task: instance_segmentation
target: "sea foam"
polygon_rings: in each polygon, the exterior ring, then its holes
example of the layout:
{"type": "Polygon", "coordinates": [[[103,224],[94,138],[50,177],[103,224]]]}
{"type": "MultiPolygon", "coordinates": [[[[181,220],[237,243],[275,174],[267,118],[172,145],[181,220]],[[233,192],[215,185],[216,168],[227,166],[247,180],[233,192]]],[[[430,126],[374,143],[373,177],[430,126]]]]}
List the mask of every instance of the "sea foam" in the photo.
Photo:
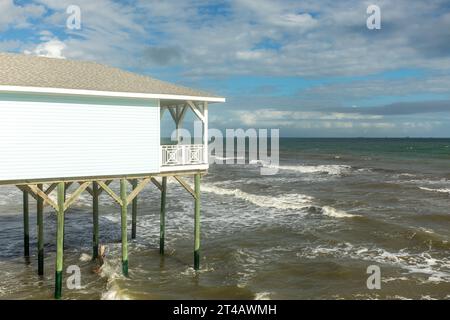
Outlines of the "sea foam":
{"type": "Polygon", "coordinates": [[[352,166],[342,165],[315,165],[317,166],[311,165],[285,165],[277,166],[273,165],[269,165],[265,167],[272,168],[282,170],[291,171],[299,173],[304,173],[308,174],[315,173],[324,173],[330,175],[339,175],[350,172],[352,166]]]}
{"type": "Polygon", "coordinates": [[[357,215],[350,214],[342,210],[339,210],[329,206],[326,206],[322,207],[322,214],[323,214],[330,217],[341,218],[348,218],[359,217],[361,216],[357,215]]]}
{"type": "Polygon", "coordinates": [[[438,188],[438,189],[423,187],[419,187],[421,190],[433,192],[445,193],[449,193],[450,195],[450,189],[448,188],[438,188]]]}
{"type": "Polygon", "coordinates": [[[202,191],[212,193],[219,195],[226,195],[233,196],[239,199],[244,200],[261,207],[271,207],[281,209],[285,209],[298,210],[305,209],[312,205],[313,197],[301,194],[287,194],[279,196],[273,197],[275,196],[257,195],[248,193],[243,191],[239,189],[226,189],[211,185],[202,185],[202,191]]]}
{"type": "Polygon", "coordinates": [[[314,197],[302,194],[285,194],[277,196],[257,195],[248,193],[238,189],[227,189],[208,184],[201,187],[204,192],[212,193],[223,196],[231,196],[251,203],[257,206],[262,207],[274,208],[284,210],[300,210],[304,211],[312,207],[317,207],[320,213],[326,216],[337,218],[349,218],[358,217],[358,215],[350,214],[342,210],[337,209],[330,206],[318,207],[314,204],[314,197]]]}

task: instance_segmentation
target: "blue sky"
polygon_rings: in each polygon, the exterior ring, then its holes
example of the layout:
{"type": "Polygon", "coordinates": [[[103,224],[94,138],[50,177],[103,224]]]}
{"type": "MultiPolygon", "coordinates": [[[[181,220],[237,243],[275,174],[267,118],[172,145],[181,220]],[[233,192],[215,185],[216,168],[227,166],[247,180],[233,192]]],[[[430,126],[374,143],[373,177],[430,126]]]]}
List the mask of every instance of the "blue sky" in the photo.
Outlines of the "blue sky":
{"type": "Polygon", "coordinates": [[[450,137],[450,0],[421,1],[415,0],[378,1],[284,0],[173,1],[133,0],[123,1],[101,0],[46,0],[24,1],[0,0],[0,51],[18,52],[72,59],[93,60],[180,84],[203,89],[227,97],[227,103],[211,107],[211,128],[279,128],[282,136],[373,137],[402,136],[450,137]],[[366,9],[372,3],[381,8],[381,30],[368,30],[366,26],[366,9]],[[71,3],[81,8],[81,30],[69,30],[66,26],[66,9],[71,3]]]}

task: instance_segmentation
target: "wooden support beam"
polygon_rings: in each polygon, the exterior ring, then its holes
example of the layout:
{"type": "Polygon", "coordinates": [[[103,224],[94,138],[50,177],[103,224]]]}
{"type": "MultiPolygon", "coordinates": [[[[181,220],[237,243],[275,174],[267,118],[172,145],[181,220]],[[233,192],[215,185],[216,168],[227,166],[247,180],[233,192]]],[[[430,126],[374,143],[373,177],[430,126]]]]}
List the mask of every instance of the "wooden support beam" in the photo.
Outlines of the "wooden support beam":
{"type": "MultiPolygon", "coordinates": [[[[106,182],[105,180],[105,185],[109,186],[113,181],[114,180],[107,180],[106,182]]],[[[99,197],[104,191],[104,189],[99,188],[99,197]]]]}
{"type": "Polygon", "coordinates": [[[180,106],[180,109],[178,117],[178,122],[182,123],[181,122],[183,121],[187,111],[189,107],[186,105],[182,105],[184,106],[180,106]]]}
{"type": "Polygon", "coordinates": [[[163,186],[155,179],[157,178],[152,177],[151,180],[154,185],[161,191],[163,191],[163,186]]]}
{"type": "Polygon", "coordinates": [[[36,201],[39,197],[35,194],[25,185],[16,185],[16,186],[19,190],[23,192],[27,192],[29,196],[32,196],[36,201]]]}
{"type": "Polygon", "coordinates": [[[172,107],[168,107],[168,109],[175,123],[177,123],[177,120],[176,109],[172,107]]]}
{"type": "Polygon", "coordinates": [[[200,174],[196,174],[194,178],[195,182],[195,195],[196,193],[195,202],[195,207],[194,228],[194,268],[195,270],[199,270],[200,266],[200,174]]]}
{"type": "MultiPolygon", "coordinates": [[[[137,205],[138,203],[137,198],[137,194],[132,201],[132,229],[131,238],[134,239],[136,238],[137,224],[137,205]]],[[[138,183],[137,179],[134,179],[132,182],[133,193],[136,189],[137,190],[138,183]]],[[[131,193],[128,197],[127,201],[128,203],[130,202],[129,197],[130,199],[131,193]]]]}
{"type": "Polygon", "coordinates": [[[65,182],[64,196],[64,200],[66,203],[67,192],[69,188],[73,183],[74,182],[65,182]]]}
{"type": "Polygon", "coordinates": [[[180,185],[194,197],[195,200],[196,196],[195,190],[190,187],[188,183],[184,181],[181,177],[177,176],[173,176],[180,184],[180,185]]]}
{"type": "MultiPolygon", "coordinates": [[[[112,191],[106,183],[102,181],[98,181],[99,186],[108,194],[110,195],[112,199],[116,201],[121,207],[122,205],[122,201],[120,197],[113,191],[112,191]]],[[[126,182],[126,180],[124,179],[122,179],[123,181],[126,182]]]]}
{"type": "Polygon", "coordinates": [[[23,221],[24,241],[24,255],[25,257],[29,257],[29,208],[29,199],[28,194],[30,194],[26,191],[23,191],[23,221]]]}
{"type": "Polygon", "coordinates": [[[44,205],[47,203],[55,209],[55,211],[58,211],[59,209],[57,204],[42,190],[37,187],[37,185],[29,185],[24,188],[27,188],[37,196],[41,197],[44,201],[44,205]]]}
{"type": "Polygon", "coordinates": [[[98,257],[99,241],[99,192],[100,190],[97,182],[93,182],[92,190],[93,202],[93,260],[94,260],[98,257]]]}
{"type": "Polygon", "coordinates": [[[50,185],[47,189],[46,191],[45,189],[45,194],[49,195],[57,186],[59,184],[55,183],[52,183],[54,184],[50,184],[50,185]]]}
{"type": "MultiPolygon", "coordinates": [[[[87,187],[86,190],[91,196],[94,196],[94,193],[93,188],[89,187],[87,187]]],[[[80,185],[82,184],[81,182],[80,185]]]]}
{"type": "Polygon", "coordinates": [[[205,163],[209,163],[209,152],[208,148],[209,142],[209,137],[208,133],[209,129],[208,118],[208,102],[204,102],[203,109],[203,114],[204,118],[203,125],[203,162],[205,163]]]}
{"type": "Polygon", "coordinates": [[[59,182],[57,189],[58,193],[57,216],[57,236],[56,249],[55,278],[55,299],[60,299],[62,295],[62,283],[63,261],[64,223],[64,196],[65,186],[64,182],[59,182]]]}
{"type": "MultiPolygon", "coordinates": [[[[42,198],[38,196],[37,203],[37,239],[38,245],[37,243],[38,249],[38,275],[43,277],[44,273],[44,222],[43,217],[44,203],[42,198]]],[[[41,190],[43,190],[43,185],[39,183],[37,187],[41,190]]]]}
{"type": "Polygon", "coordinates": [[[122,252],[122,270],[124,276],[128,276],[128,250],[127,227],[127,205],[128,207],[127,198],[127,184],[126,179],[121,179],[120,184],[121,208],[121,230],[122,252]]]}
{"type": "MultiPolygon", "coordinates": [[[[91,196],[94,196],[93,191],[94,190],[90,187],[87,187],[86,190],[91,196]]],[[[100,188],[99,188],[97,196],[100,196],[103,192],[104,190],[100,188]]],[[[113,180],[109,180],[104,183],[108,186],[109,186],[112,181],[113,180]]],[[[83,182],[79,182],[80,186],[83,182]]],[[[93,183],[95,182],[94,180],[93,183]]]]}
{"type": "Polygon", "coordinates": [[[167,181],[167,177],[163,177],[162,179],[161,192],[161,197],[160,218],[160,254],[164,256],[165,244],[165,219],[166,207],[167,181]]]}
{"type": "Polygon", "coordinates": [[[139,184],[136,184],[136,187],[132,189],[134,190],[128,195],[127,199],[127,203],[131,203],[140,192],[144,189],[147,184],[151,182],[151,178],[145,178],[147,179],[143,179],[139,184]]]}
{"type": "Polygon", "coordinates": [[[64,210],[68,210],[69,208],[78,198],[86,189],[91,183],[92,182],[83,182],[78,188],[65,203],[64,208],[64,210]]]}
{"type": "Polygon", "coordinates": [[[205,118],[204,116],[197,105],[196,105],[191,101],[187,101],[188,104],[191,109],[198,118],[203,122],[205,122],[205,118]]]}

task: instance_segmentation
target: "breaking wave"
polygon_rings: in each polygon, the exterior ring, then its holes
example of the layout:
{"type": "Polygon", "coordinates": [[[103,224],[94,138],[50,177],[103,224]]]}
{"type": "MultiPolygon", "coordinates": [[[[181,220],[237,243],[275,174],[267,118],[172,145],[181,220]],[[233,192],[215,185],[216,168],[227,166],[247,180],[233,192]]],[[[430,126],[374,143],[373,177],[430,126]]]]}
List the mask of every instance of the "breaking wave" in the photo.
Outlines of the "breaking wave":
{"type": "Polygon", "coordinates": [[[336,209],[332,207],[328,206],[325,206],[321,208],[322,212],[322,214],[330,217],[341,218],[346,218],[359,217],[359,215],[356,215],[350,214],[342,210],[336,209]]]}
{"type": "Polygon", "coordinates": [[[319,207],[314,204],[314,197],[302,194],[286,194],[278,196],[270,196],[250,194],[239,189],[227,189],[211,185],[206,185],[201,188],[206,192],[224,196],[233,196],[237,198],[251,203],[257,206],[262,207],[275,208],[283,210],[302,210],[306,212],[307,210],[312,208],[317,212],[326,216],[337,218],[347,218],[358,217],[358,215],[354,215],[338,209],[328,206],[319,207]]]}
{"type": "Polygon", "coordinates": [[[315,165],[317,166],[311,165],[286,165],[278,166],[272,165],[268,165],[265,167],[283,170],[309,174],[312,173],[322,173],[330,175],[339,175],[349,173],[351,169],[351,166],[345,165],[315,165]]]}
{"type": "Polygon", "coordinates": [[[239,189],[226,189],[215,186],[210,185],[206,185],[201,188],[205,192],[213,193],[219,195],[226,195],[233,196],[239,199],[244,200],[261,207],[271,207],[281,209],[285,209],[298,210],[305,209],[311,206],[314,198],[306,195],[300,194],[287,194],[275,197],[271,196],[256,195],[245,192],[239,189]]]}
{"type": "Polygon", "coordinates": [[[446,193],[450,194],[450,189],[448,188],[438,188],[438,189],[423,187],[419,187],[421,190],[433,192],[446,193]]]}

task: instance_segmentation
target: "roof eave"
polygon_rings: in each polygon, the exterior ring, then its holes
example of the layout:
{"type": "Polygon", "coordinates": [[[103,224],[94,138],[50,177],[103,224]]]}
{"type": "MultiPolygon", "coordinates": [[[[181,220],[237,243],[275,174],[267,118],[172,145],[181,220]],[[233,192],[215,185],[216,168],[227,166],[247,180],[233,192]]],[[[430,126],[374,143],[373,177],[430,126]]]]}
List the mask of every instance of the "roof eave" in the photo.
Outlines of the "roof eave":
{"type": "Polygon", "coordinates": [[[177,100],[203,101],[214,103],[226,102],[226,99],[222,97],[200,96],[181,95],[171,94],[160,94],[140,93],[124,92],[102,91],[90,90],[55,88],[37,87],[15,86],[8,86],[0,85],[0,92],[21,93],[30,93],[53,94],[74,95],[89,96],[112,97],[128,98],[147,99],[177,100]]]}

